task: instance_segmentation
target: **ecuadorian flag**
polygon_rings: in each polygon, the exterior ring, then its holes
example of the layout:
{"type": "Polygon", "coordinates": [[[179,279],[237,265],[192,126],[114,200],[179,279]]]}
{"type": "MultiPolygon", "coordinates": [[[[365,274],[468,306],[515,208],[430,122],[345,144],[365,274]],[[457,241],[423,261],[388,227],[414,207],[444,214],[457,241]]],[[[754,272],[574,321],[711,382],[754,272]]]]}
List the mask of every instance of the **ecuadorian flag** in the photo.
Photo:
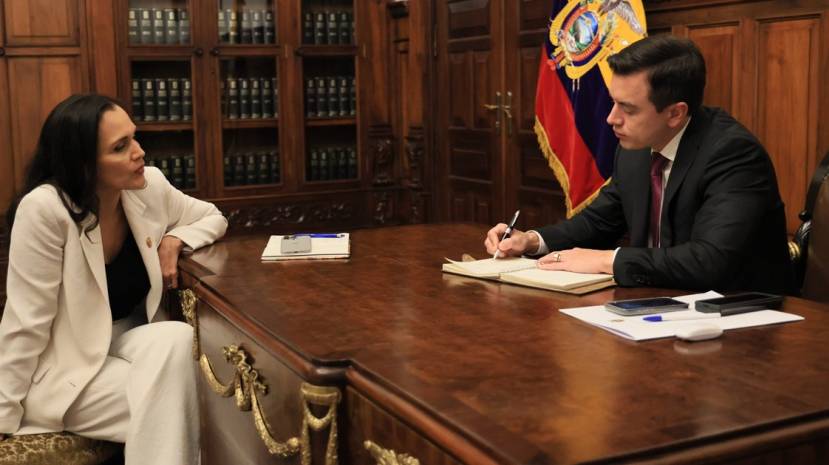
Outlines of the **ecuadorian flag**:
{"type": "Polygon", "coordinates": [[[541,148],[564,191],[568,218],[582,210],[592,201],[612,174],[614,154],[618,141],[606,120],[612,106],[608,90],[611,74],[606,58],[646,35],[645,15],[641,0],[554,0],[550,20],[549,33],[545,41],[539,72],[535,109],[536,119],[534,128],[541,148]]]}

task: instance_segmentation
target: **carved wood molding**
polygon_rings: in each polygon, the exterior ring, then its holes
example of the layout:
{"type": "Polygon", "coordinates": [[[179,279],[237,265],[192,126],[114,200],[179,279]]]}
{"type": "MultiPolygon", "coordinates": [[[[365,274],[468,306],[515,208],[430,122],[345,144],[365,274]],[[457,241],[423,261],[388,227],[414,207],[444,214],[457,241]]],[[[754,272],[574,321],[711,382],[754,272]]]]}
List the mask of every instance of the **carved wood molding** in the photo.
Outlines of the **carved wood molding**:
{"type": "Polygon", "coordinates": [[[425,150],[425,132],[422,126],[411,126],[408,135],[406,138],[406,154],[409,170],[408,177],[409,187],[415,189],[421,189],[423,176],[423,158],[425,150]]]}
{"type": "Polygon", "coordinates": [[[393,135],[390,125],[376,125],[369,128],[369,160],[373,169],[373,173],[372,184],[376,186],[388,185],[394,183],[393,170],[394,166],[393,135]]]}
{"type": "Polygon", "coordinates": [[[646,13],[656,12],[671,11],[682,9],[703,8],[732,4],[749,3],[755,3],[764,0],[648,0],[644,2],[646,13]]]}
{"type": "Polygon", "coordinates": [[[373,212],[373,218],[376,225],[384,225],[394,218],[394,198],[391,192],[385,191],[381,191],[373,194],[374,207],[373,212]]]}
{"type": "Polygon", "coordinates": [[[5,304],[6,298],[6,275],[8,264],[9,240],[10,242],[9,232],[6,225],[6,219],[4,215],[0,215],[0,315],[2,314],[2,310],[5,304]]]}
{"type": "Polygon", "coordinates": [[[223,211],[228,220],[229,228],[253,228],[276,225],[299,224],[305,224],[315,222],[325,222],[335,220],[350,220],[354,215],[354,206],[349,202],[339,201],[291,205],[289,204],[243,207],[228,209],[223,211]]]}

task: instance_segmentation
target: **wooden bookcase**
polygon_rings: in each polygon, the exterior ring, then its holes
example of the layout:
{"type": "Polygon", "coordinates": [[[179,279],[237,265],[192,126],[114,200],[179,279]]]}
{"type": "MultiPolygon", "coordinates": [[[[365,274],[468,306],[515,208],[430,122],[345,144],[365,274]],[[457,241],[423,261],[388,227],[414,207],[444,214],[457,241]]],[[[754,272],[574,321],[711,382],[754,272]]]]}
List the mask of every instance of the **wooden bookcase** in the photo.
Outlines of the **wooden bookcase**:
{"type": "Polygon", "coordinates": [[[131,107],[138,127],[137,137],[147,153],[147,162],[167,169],[168,179],[187,193],[215,202],[230,219],[231,228],[264,228],[275,231],[341,229],[400,222],[396,207],[401,188],[395,173],[395,161],[390,152],[393,139],[388,112],[374,111],[371,99],[386,101],[389,93],[372,91],[386,73],[371,60],[388,52],[383,40],[383,27],[372,26],[372,20],[385,14],[384,6],[352,0],[118,0],[115,10],[119,98],[131,107]],[[146,119],[146,114],[165,106],[171,117],[146,119]],[[177,98],[189,84],[191,111],[177,98]]]}

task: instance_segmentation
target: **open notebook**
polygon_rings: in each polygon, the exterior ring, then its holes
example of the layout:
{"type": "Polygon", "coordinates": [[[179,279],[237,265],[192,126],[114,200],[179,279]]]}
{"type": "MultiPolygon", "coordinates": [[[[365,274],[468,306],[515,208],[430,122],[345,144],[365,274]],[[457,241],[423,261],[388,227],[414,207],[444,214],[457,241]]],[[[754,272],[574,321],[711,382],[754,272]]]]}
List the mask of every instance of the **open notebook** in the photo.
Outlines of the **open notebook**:
{"type": "Polygon", "coordinates": [[[454,261],[447,258],[448,262],[442,265],[442,271],[477,278],[494,280],[507,283],[542,289],[575,294],[583,294],[615,285],[612,275],[579,273],[560,271],[541,270],[536,267],[536,260],[522,257],[488,259],[469,261],[454,261]]]}
{"type": "Polygon", "coordinates": [[[331,259],[348,258],[350,255],[350,237],[348,233],[341,233],[331,235],[326,234],[321,236],[337,236],[335,237],[313,237],[317,235],[311,235],[311,249],[307,252],[293,253],[287,254],[282,252],[281,243],[283,236],[279,235],[271,235],[260,259],[264,261],[298,260],[307,259],[331,259]]]}

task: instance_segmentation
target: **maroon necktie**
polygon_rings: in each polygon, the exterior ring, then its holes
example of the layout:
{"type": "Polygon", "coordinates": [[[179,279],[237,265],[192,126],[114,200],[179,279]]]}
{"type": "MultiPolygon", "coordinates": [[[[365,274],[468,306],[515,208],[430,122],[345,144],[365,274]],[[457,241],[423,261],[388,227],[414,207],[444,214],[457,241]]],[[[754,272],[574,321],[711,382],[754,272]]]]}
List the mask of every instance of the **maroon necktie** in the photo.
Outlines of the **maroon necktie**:
{"type": "Polygon", "coordinates": [[[660,216],[663,192],[663,171],[669,160],[656,151],[652,155],[650,172],[651,186],[650,225],[650,231],[653,247],[660,247],[660,216]]]}

